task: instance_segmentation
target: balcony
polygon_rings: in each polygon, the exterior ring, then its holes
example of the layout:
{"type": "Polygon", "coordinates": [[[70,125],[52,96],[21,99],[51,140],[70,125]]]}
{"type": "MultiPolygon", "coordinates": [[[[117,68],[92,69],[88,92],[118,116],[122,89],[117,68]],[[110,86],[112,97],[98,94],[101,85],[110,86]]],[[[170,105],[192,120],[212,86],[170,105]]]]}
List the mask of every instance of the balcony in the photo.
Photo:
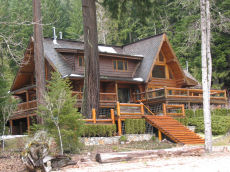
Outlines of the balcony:
{"type": "MultiPolygon", "coordinates": [[[[202,89],[195,89],[181,88],[177,88],[166,87],[162,88],[139,93],[134,94],[134,97],[135,101],[149,102],[153,102],[153,103],[169,101],[174,102],[183,102],[198,103],[202,103],[203,99],[203,93],[202,89]]],[[[227,100],[226,90],[210,90],[210,93],[211,103],[218,104],[226,104],[227,100]]]]}

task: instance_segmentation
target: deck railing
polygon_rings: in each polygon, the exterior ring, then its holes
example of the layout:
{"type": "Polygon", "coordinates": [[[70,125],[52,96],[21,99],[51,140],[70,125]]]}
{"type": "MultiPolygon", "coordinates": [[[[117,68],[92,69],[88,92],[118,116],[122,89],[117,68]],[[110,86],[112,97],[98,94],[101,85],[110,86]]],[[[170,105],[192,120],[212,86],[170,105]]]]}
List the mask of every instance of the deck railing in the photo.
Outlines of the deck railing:
{"type": "MultiPolygon", "coordinates": [[[[116,93],[100,93],[100,103],[116,103],[117,101],[117,97],[116,93]]],[[[77,101],[82,101],[83,96],[83,92],[81,92],[73,91],[73,95],[76,95],[77,99],[77,101]]]]}
{"type": "MultiPolygon", "coordinates": [[[[114,105],[115,105],[117,101],[117,97],[116,93],[100,93],[100,103],[114,103],[114,105]]],[[[16,112],[29,110],[32,109],[37,108],[37,100],[33,100],[31,101],[20,103],[17,105],[17,110],[16,112]]],[[[73,95],[76,95],[77,101],[77,102],[81,102],[82,101],[83,93],[84,92],[79,92],[73,91],[73,95]]]]}
{"type": "MultiPolygon", "coordinates": [[[[144,92],[134,94],[135,99],[138,100],[144,101],[147,100],[161,98],[170,98],[168,97],[175,98],[201,98],[203,97],[203,93],[202,89],[197,89],[179,88],[166,87],[158,89],[152,90],[151,90],[144,92]]],[[[224,90],[210,90],[210,93],[211,99],[219,99],[226,100],[227,98],[226,91],[224,90]]]]}
{"type": "Polygon", "coordinates": [[[17,106],[17,111],[23,111],[36,108],[37,106],[37,101],[35,100],[30,101],[21,103],[20,102],[17,106]]]}

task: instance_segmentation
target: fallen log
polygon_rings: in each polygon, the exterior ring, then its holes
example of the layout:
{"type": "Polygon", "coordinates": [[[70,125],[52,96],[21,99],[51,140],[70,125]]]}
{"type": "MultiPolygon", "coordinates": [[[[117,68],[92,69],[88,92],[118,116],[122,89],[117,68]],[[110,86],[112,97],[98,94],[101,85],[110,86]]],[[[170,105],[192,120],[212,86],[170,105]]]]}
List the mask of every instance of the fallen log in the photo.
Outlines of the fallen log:
{"type": "Polygon", "coordinates": [[[185,148],[181,147],[183,148],[170,149],[156,150],[136,151],[124,152],[106,153],[100,153],[96,154],[96,161],[102,163],[107,163],[123,161],[127,161],[137,159],[155,158],[159,157],[178,156],[200,156],[203,152],[204,154],[204,149],[199,147],[200,148],[185,148]]]}

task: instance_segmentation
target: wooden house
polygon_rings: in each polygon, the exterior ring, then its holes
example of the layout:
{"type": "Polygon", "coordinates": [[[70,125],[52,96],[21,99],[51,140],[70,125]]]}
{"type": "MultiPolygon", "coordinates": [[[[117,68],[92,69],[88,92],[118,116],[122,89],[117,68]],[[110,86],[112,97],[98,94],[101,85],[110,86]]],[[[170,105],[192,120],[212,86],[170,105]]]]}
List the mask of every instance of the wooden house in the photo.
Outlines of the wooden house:
{"type": "MultiPolygon", "coordinates": [[[[202,91],[197,81],[187,71],[183,70],[170,44],[166,34],[158,35],[139,40],[135,42],[121,46],[117,46],[99,45],[100,83],[100,105],[101,109],[115,109],[118,101],[121,103],[142,103],[155,113],[162,111],[164,108],[163,104],[168,105],[179,104],[183,104],[185,108],[189,108],[202,105],[202,91]]],[[[71,80],[73,88],[73,94],[77,94],[77,107],[81,108],[84,77],[84,43],[77,41],[58,40],[56,45],[51,38],[45,38],[43,44],[44,44],[45,64],[45,77],[48,81],[51,76],[51,71],[58,71],[63,77],[67,77],[71,80]]],[[[18,106],[18,110],[10,120],[11,126],[21,126],[21,131],[25,131],[24,125],[19,123],[30,123],[32,116],[35,116],[36,104],[36,91],[34,67],[34,45],[32,39],[28,47],[25,52],[24,60],[16,76],[11,88],[11,92],[16,96],[20,98],[21,102],[18,106]]],[[[211,90],[211,104],[224,106],[227,99],[225,90],[211,90]]]]}

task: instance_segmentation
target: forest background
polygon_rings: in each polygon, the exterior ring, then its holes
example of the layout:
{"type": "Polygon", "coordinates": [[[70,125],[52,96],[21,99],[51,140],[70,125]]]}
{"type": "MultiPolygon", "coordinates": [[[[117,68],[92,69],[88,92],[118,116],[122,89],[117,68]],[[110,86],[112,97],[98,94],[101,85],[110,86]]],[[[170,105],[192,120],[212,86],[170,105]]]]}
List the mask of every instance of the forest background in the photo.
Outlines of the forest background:
{"type": "MultiPolygon", "coordinates": [[[[102,0],[97,3],[98,38],[100,43],[111,45],[121,45],[133,42],[140,39],[166,32],[175,52],[181,63],[184,69],[186,66],[186,61],[188,61],[189,71],[199,81],[201,81],[201,53],[200,49],[201,45],[200,20],[200,4],[199,0],[152,0],[148,7],[148,13],[147,17],[138,17],[136,11],[141,9],[135,9],[134,1],[128,0],[123,3],[119,3],[122,1],[117,1],[111,0],[105,5],[102,0]]],[[[0,0],[0,93],[0,100],[9,90],[18,69],[25,50],[33,33],[32,12],[32,0],[0,0]]],[[[230,0],[211,0],[211,50],[213,65],[212,88],[226,89],[230,88],[230,0]]],[[[83,41],[83,35],[82,12],[81,0],[42,0],[42,13],[43,31],[44,37],[53,37],[52,27],[56,27],[57,33],[62,31],[64,39],[79,40],[83,41]]]]}

